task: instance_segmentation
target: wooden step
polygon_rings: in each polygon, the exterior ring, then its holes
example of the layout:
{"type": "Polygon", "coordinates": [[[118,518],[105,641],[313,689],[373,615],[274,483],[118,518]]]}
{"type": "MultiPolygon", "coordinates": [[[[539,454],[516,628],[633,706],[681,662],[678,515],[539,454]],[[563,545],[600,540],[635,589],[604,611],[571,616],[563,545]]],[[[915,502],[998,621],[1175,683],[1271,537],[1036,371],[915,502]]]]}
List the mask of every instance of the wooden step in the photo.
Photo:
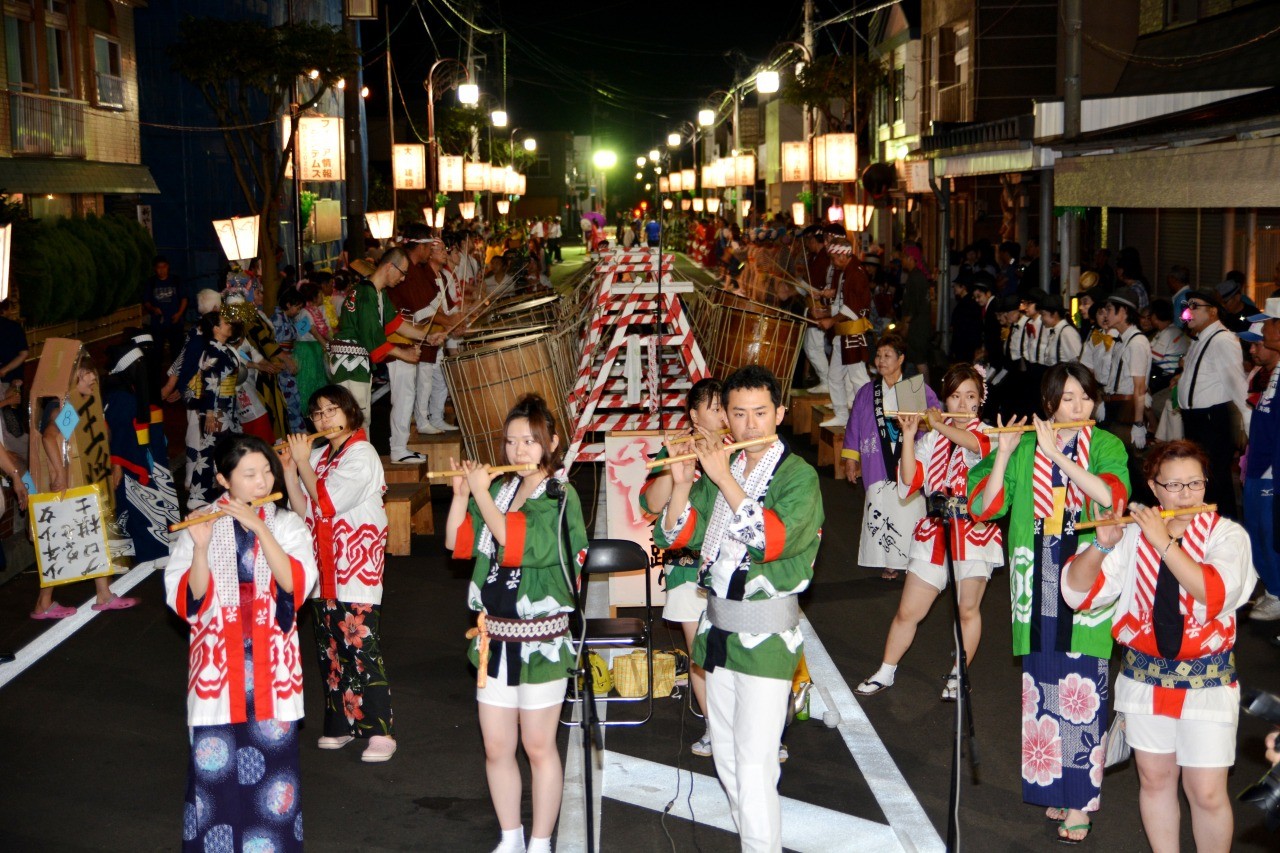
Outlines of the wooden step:
{"type": "Polygon", "coordinates": [[[791,405],[790,415],[793,430],[796,435],[807,435],[811,429],[814,409],[819,406],[830,406],[831,398],[827,395],[816,395],[803,392],[793,395],[791,405]]]}
{"type": "Polygon", "coordinates": [[[821,427],[817,458],[817,467],[834,466],[835,474],[838,478],[843,479],[843,469],[841,463],[841,453],[846,430],[842,427],[821,427]]]}
{"type": "Polygon", "coordinates": [[[381,456],[380,459],[384,470],[385,480],[388,485],[395,484],[419,484],[424,480],[426,472],[430,469],[427,462],[417,462],[401,464],[395,462],[388,456],[381,456]]]}
{"type": "Polygon", "coordinates": [[[390,483],[383,498],[388,518],[388,538],[386,550],[389,555],[402,556],[411,554],[411,535],[429,535],[434,533],[434,523],[428,483],[390,483]]]}
{"type": "Polygon", "coordinates": [[[815,405],[812,409],[808,433],[811,444],[816,445],[820,445],[821,435],[821,428],[820,424],[830,419],[834,416],[834,411],[830,403],[823,405],[815,405]]]}

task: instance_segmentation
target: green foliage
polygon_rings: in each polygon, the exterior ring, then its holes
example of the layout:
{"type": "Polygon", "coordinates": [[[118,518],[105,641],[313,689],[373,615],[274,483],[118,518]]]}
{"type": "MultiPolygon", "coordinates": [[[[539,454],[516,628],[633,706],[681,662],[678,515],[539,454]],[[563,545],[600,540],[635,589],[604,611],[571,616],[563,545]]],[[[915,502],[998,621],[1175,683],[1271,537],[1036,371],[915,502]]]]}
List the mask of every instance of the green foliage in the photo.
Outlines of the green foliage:
{"type": "MultiPolygon", "coordinates": [[[[787,103],[815,110],[825,121],[826,132],[842,132],[851,124],[854,106],[854,58],[848,55],[823,55],[805,66],[801,74],[795,77],[787,77],[780,94],[787,103]]],[[[857,129],[861,130],[870,114],[875,90],[885,81],[884,67],[861,56],[856,59],[857,101],[857,129]]]]}
{"type": "Polygon", "coordinates": [[[94,273],[80,306],[82,311],[93,317],[103,316],[110,313],[115,302],[115,292],[122,286],[125,263],[123,254],[115,240],[111,239],[107,231],[96,224],[80,218],[65,218],[57,220],[57,227],[68,232],[92,253],[94,273]]]}

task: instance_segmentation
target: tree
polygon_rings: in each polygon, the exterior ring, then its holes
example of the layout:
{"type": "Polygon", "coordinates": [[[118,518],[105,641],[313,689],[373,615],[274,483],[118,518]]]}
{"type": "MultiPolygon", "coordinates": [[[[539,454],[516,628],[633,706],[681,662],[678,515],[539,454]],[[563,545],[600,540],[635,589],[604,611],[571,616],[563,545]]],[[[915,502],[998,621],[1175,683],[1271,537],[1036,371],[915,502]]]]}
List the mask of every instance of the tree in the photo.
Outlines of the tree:
{"type": "Polygon", "coordinates": [[[259,247],[267,305],[274,305],[279,279],[276,263],[279,213],[286,168],[296,144],[299,122],[292,121],[292,132],[282,152],[276,142],[277,121],[286,109],[295,117],[307,114],[341,78],[354,78],[360,56],[342,30],[308,21],[273,27],[254,21],[186,18],[181,25],[179,39],[169,50],[174,69],[197,87],[213,111],[222,133],[237,182],[249,209],[260,216],[259,247]],[[311,95],[296,105],[288,103],[292,87],[304,77],[310,79],[298,89],[311,95]]]}
{"type": "Polygon", "coordinates": [[[848,55],[824,55],[805,65],[800,75],[788,79],[781,92],[783,98],[787,103],[811,109],[824,119],[827,132],[847,132],[851,126],[860,134],[864,132],[871,110],[875,90],[884,83],[885,73],[880,63],[868,61],[865,57],[854,58],[848,55]],[[854,78],[855,60],[857,76],[857,122],[853,122],[854,102],[854,78]]]}

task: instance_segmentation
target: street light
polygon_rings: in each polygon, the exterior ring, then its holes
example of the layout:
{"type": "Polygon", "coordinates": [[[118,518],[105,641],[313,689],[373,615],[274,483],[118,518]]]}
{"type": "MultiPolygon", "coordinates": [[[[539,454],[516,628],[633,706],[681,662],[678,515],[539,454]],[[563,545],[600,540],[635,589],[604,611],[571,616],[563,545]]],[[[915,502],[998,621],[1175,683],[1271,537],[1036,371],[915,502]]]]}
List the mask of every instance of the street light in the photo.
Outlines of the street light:
{"type": "Polygon", "coordinates": [[[478,85],[471,83],[464,83],[458,86],[458,99],[460,103],[468,106],[478,104],[479,96],[479,90],[478,85]]]}
{"type": "MultiPolygon", "coordinates": [[[[451,63],[461,70],[463,80],[470,81],[470,70],[458,60],[446,57],[438,60],[431,66],[423,84],[427,94],[428,132],[427,148],[428,164],[427,173],[432,182],[428,187],[429,197],[434,198],[435,190],[437,147],[434,112],[435,94],[435,73],[439,66],[451,63]]],[[[458,90],[458,99],[461,104],[472,104],[478,102],[479,96],[478,87],[469,82],[457,83],[458,77],[456,73],[444,86],[445,91],[451,86],[456,86],[458,90]]]]}
{"type": "Polygon", "coordinates": [[[607,171],[615,167],[617,163],[617,156],[615,152],[605,149],[594,151],[592,159],[593,165],[601,174],[601,200],[605,215],[608,216],[607,199],[607,171]]]}
{"type": "Polygon", "coordinates": [[[681,133],[673,132],[667,136],[667,143],[669,147],[673,148],[680,147],[682,140],[681,133]]]}
{"type": "Polygon", "coordinates": [[[527,137],[523,142],[523,146],[526,151],[531,153],[537,150],[537,142],[535,138],[531,137],[527,137]]]}
{"type": "Polygon", "coordinates": [[[636,158],[636,166],[639,168],[643,168],[647,162],[647,158],[641,156],[636,158]]]}
{"type": "Polygon", "coordinates": [[[505,110],[498,109],[491,112],[491,120],[493,127],[504,128],[508,126],[508,115],[505,110]]]}
{"type": "Polygon", "coordinates": [[[758,73],[756,79],[756,87],[758,92],[764,94],[769,94],[776,93],[780,87],[780,80],[779,73],[775,70],[765,70],[758,73]]]}
{"type": "Polygon", "coordinates": [[[698,124],[703,127],[707,127],[712,126],[715,122],[715,111],[708,109],[703,109],[699,111],[697,116],[698,124]]]}

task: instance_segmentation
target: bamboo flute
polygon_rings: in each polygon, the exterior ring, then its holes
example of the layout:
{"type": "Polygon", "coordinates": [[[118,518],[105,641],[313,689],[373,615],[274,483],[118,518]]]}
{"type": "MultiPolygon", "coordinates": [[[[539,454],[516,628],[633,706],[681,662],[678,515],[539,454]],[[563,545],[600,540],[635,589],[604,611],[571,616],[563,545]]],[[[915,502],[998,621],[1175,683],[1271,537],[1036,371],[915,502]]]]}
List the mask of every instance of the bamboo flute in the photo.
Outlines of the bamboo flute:
{"type": "MultiPolygon", "coordinates": [[[[655,469],[679,462],[691,461],[697,459],[697,453],[686,453],[662,459],[648,460],[646,464],[646,469],[655,469]]],[[[777,439],[777,435],[770,435],[722,446],[723,449],[731,451],[759,445],[771,443],[777,439]]]]}
{"type": "MultiPolygon", "coordinates": [[[[215,520],[226,515],[226,511],[218,511],[188,518],[178,523],[169,526],[169,531],[174,532],[206,522],[215,520]]],[[[281,492],[274,492],[264,497],[253,501],[248,504],[249,507],[256,508],[278,500],[284,496],[281,492]]]]}
{"type": "MultiPolygon", "coordinates": [[[[501,474],[519,472],[530,472],[538,469],[537,463],[523,463],[525,464],[498,466],[488,468],[491,474],[501,474]]],[[[461,470],[443,470],[441,471],[430,471],[425,474],[425,478],[440,478],[458,476],[465,476],[465,472],[461,470]]]]}
{"type": "MultiPolygon", "coordinates": [[[[1034,431],[1036,428],[1034,424],[1027,424],[1019,426],[989,427],[985,431],[989,433],[1022,433],[1034,431]]],[[[1081,428],[1095,425],[1095,420],[1081,420],[1083,421],[1055,422],[1050,425],[1055,429],[1060,429],[1081,428]]]]}
{"type": "MultiPolygon", "coordinates": [[[[1180,516],[1193,515],[1205,512],[1212,512],[1217,510],[1217,504],[1205,504],[1177,509],[1163,510],[1159,513],[1161,518],[1171,518],[1180,516]]],[[[1075,526],[1075,530],[1087,530],[1099,527],[1120,525],[1132,523],[1136,520],[1133,516],[1123,516],[1116,518],[1078,522],[1075,526]]]]}
{"type": "MultiPolygon", "coordinates": [[[[341,432],[343,428],[339,427],[332,427],[332,428],[307,435],[307,441],[312,442],[318,438],[326,438],[341,432]]],[[[272,446],[276,453],[282,456],[289,452],[289,446],[287,442],[279,442],[272,446]]]]}

